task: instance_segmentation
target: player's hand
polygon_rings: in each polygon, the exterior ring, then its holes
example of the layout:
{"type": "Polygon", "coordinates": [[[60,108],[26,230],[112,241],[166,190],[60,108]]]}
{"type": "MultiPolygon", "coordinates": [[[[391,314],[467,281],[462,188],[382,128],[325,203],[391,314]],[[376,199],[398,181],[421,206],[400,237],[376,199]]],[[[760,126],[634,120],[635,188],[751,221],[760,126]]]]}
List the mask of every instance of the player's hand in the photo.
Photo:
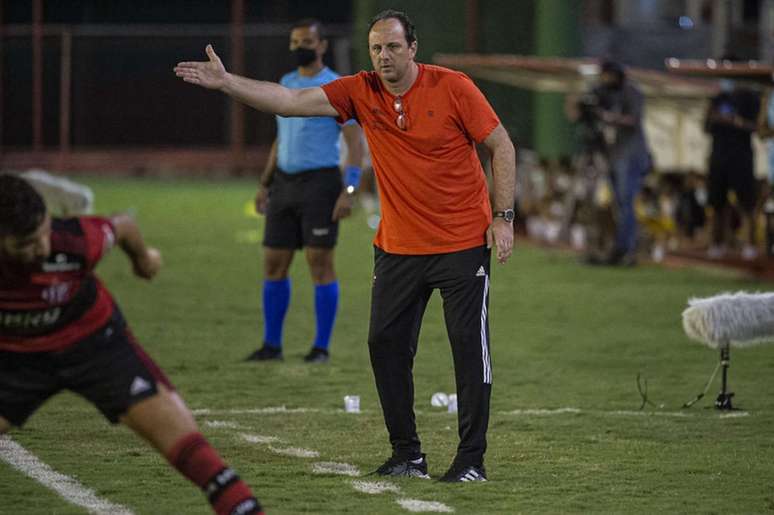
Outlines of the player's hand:
{"type": "Polygon", "coordinates": [[[351,215],[353,204],[353,200],[352,195],[348,194],[346,191],[342,191],[337,200],[333,212],[332,217],[332,221],[337,221],[347,217],[351,215]]]}
{"type": "Polygon", "coordinates": [[[491,249],[494,245],[496,248],[496,255],[497,261],[501,264],[505,264],[512,253],[514,241],[514,231],[512,223],[506,221],[500,217],[496,217],[490,225],[486,232],[487,244],[487,248],[491,249]]]}
{"type": "Polygon", "coordinates": [[[139,277],[150,280],[158,273],[162,265],[162,259],[160,251],[157,249],[152,247],[148,247],[144,254],[135,257],[132,261],[134,273],[139,277]]]}
{"type": "Polygon", "coordinates": [[[259,185],[255,198],[255,209],[257,213],[265,215],[268,205],[269,199],[268,192],[268,188],[259,185]]]}
{"type": "Polygon", "coordinates": [[[174,69],[175,74],[186,82],[194,84],[210,89],[221,89],[225,84],[228,75],[224,66],[210,44],[206,45],[206,54],[210,60],[203,62],[181,62],[176,65],[174,69]]]}

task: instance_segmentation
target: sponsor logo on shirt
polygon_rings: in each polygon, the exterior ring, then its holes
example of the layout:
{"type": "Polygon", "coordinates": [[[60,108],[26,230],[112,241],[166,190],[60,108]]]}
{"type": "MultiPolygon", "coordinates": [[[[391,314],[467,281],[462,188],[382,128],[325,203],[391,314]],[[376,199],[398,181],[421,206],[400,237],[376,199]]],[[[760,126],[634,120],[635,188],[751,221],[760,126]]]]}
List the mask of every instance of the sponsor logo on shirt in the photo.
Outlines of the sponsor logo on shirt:
{"type": "Polygon", "coordinates": [[[0,327],[7,329],[23,329],[38,328],[56,324],[62,314],[62,310],[59,306],[50,309],[27,312],[6,312],[0,311],[0,327]]]}
{"type": "Polygon", "coordinates": [[[48,261],[43,264],[42,268],[44,272],[58,272],[78,270],[81,269],[81,264],[77,262],[68,262],[67,254],[59,253],[54,256],[53,262],[48,261]]]}

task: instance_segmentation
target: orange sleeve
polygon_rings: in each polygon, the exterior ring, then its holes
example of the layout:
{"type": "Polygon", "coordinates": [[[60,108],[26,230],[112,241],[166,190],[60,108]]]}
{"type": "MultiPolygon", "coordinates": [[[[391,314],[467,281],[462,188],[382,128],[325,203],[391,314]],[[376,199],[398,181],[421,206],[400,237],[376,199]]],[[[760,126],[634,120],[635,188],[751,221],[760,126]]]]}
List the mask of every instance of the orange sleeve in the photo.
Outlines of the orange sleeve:
{"type": "Polygon", "coordinates": [[[453,96],[458,114],[466,132],[476,143],[480,143],[487,138],[496,127],[500,124],[500,120],[483,94],[467,75],[459,73],[452,86],[453,96]]]}
{"type": "Polygon", "coordinates": [[[350,92],[357,88],[358,76],[345,76],[325,84],[321,86],[329,101],[339,115],[336,119],[337,122],[343,123],[351,119],[357,119],[353,101],[350,92]]]}

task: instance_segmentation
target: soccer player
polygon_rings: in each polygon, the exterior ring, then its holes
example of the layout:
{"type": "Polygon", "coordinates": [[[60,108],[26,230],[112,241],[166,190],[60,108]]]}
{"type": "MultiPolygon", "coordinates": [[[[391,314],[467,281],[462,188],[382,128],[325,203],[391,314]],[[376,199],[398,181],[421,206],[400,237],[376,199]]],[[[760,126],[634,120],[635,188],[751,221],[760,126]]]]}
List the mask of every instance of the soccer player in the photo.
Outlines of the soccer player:
{"type": "Polygon", "coordinates": [[[413,408],[414,396],[412,369],[424,310],[434,289],[440,289],[448,334],[452,348],[459,407],[459,443],[454,461],[440,480],[454,482],[487,480],[484,466],[492,377],[489,348],[488,305],[491,246],[496,246],[498,262],[505,263],[512,253],[515,175],[515,151],[509,136],[483,94],[466,75],[445,68],[416,62],[417,42],[414,26],[404,13],[390,10],[376,15],[368,30],[369,50],[374,71],[341,78],[319,87],[290,89],[277,84],[253,80],[228,73],[210,45],[206,48],[209,62],[179,62],[174,71],[184,81],[224,92],[258,110],[288,116],[329,116],[344,121],[355,118],[364,129],[378,183],[382,217],[374,242],[375,258],[369,340],[372,367],[392,447],[392,456],[376,470],[379,475],[428,477],[427,464],[417,433],[413,408]],[[492,155],[494,214],[490,205],[486,179],[474,147],[481,142],[492,155]]]}
{"type": "Polygon", "coordinates": [[[248,487],[224,462],[199,431],[191,414],[164,374],[137,343],[113,298],[94,273],[94,268],[111,247],[118,245],[129,257],[134,273],[142,279],[152,279],[162,266],[161,253],[145,244],[136,223],[128,216],[101,217],[51,218],[41,197],[25,180],[4,173],[0,178],[0,433],[7,432],[12,425],[21,426],[47,399],[63,389],[71,390],[89,400],[112,423],[122,422],[154,446],[178,471],[202,489],[217,514],[258,514],[262,509],[248,487]]]}
{"type": "MultiPolygon", "coordinates": [[[[338,231],[338,221],[350,214],[354,194],[360,181],[362,154],[361,131],[354,121],[342,126],[330,117],[285,117],[277,116],[278,135],[272,147],[255,200],[256,210],[266,215],[264,239],[264,273],[263,294],[264,346],[251,354],[247,360],[282,360],[282,333],[284,318],[289,305],[291,288],[288,271],[296,249],[305,248],[305,255],[313,281],[316,319],[316,335],[310,351],[303,359],[308,363],[323,363],[329,360],[329,345],[338,306],[339,288],[334,267],[334,252],[338,231]],[[345,165],[345,180],[343,189],[339,163],[339,140],[342,132],[348,149],[345,165]]],[[[296,70],[282,77],[280,84],[294,89],[320,86],[340,77],[322,63],[327,46],[321,23],[314,19],[304,19],[294,25],[290,34],[290,50],[297,65],[296,70]]]]}

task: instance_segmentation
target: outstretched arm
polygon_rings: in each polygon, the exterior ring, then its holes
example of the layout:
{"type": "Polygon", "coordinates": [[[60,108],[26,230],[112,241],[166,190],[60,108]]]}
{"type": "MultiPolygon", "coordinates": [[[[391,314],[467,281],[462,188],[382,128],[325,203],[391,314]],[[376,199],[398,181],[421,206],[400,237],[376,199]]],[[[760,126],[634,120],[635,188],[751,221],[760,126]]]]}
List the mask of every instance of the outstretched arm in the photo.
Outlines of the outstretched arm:
{"type": "MultiPolygon", "coordinates": [[[[502,211],[508,209],[513,209],[515,198],[515,176],[516,172],[515,155],[515,149],[505,128],[500,123],[483,142],[492,155],[494,211],[502,211]]],[[[497,248],[497,259],[499,263],[504,264],[512,254],[514,235],[512,223],[506,222],[503,218],[497,217],[493,221],[487,231],[487,245],[491,248],[494,244],[497,248]]]]}
{"type": "Polygon", "coordinates": [[[162,263],[160,252],[155,248],[146,246],[138,226],[133,218],[127,214],[119,214],[111,217],[111,222],[115,230],[116,242],[121,249],[125,252],[131,261],[134,273],[138,276],[145,279],[151,279],[157,274],[161,267],[162,263]]]}
{"type": "Polygon", "coordinates": [[[318,87],[299,89],[286,88],[276,83],[259,81],[232,74],[227,71],[211,45],[207,45],[206,52],[209,60],[202,62],[180,62],[174,69],[175,74],[187,82],[211,89],[222,91],[236,100],[248,105],[259,111],[284,116],[338,116],[337,112],[330,103],[322,89],[318,87]]]}

